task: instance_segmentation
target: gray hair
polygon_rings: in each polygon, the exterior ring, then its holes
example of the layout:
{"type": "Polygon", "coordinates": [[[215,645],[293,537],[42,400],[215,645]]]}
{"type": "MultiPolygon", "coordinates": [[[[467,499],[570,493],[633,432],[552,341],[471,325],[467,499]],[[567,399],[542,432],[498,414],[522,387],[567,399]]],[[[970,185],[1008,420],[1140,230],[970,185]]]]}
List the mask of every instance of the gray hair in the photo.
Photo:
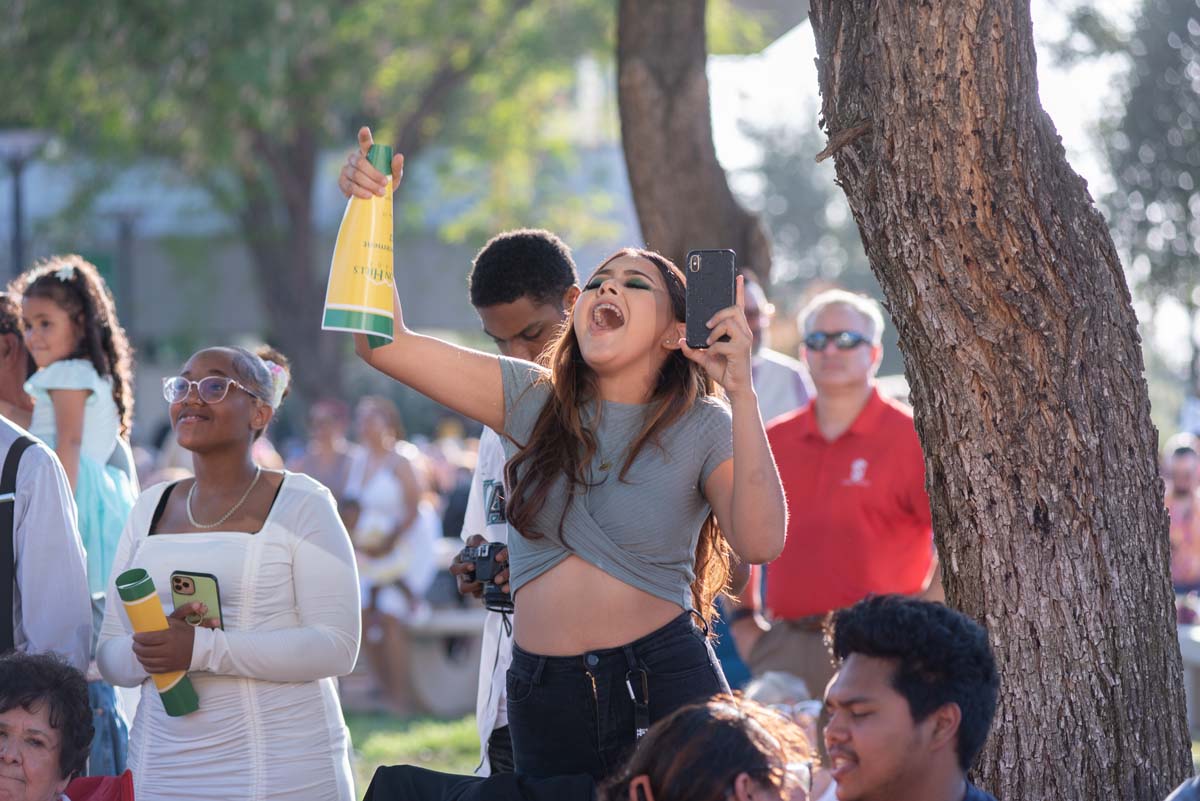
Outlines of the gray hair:
{"type": "Polygon", "coordinates": [[[265,347],[257,353],[241,347],[232,347],[233,357],[233,367],[238,379],[256,397],[274,409],[278,409],[290,386],[290,377],[289,366],[286,359],[276,351],[265,347]]]}
{"type": "Polygon", "coordinates": [[[821,292],[809,302],[798,315],[798,325],[802,338],[811,333],[816,319],[825,309],[835,306],[841,306],[859,314],[866,320],[868,329],[866,333],[872,344],[877,345],[881,343],[885,323],[880,305],[877,301],[867,296],[838,289],[821,292]]]}

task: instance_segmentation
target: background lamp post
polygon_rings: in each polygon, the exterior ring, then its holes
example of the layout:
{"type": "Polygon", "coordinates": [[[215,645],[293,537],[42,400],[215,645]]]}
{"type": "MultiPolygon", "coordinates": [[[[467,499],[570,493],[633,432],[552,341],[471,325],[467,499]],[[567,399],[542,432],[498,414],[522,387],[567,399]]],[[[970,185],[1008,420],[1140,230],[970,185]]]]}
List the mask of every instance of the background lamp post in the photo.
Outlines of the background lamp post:
{"type": "Polygon", "coordinates": [[[19,275],[24,265],[23,210],[21,176],[26,165],[38,152],[50,137],[49,132],[35,129],[9,129],[0,131],[0,158],[8,164],[12,177],[12,190],[11,273],[13,278],[19,275]]]}

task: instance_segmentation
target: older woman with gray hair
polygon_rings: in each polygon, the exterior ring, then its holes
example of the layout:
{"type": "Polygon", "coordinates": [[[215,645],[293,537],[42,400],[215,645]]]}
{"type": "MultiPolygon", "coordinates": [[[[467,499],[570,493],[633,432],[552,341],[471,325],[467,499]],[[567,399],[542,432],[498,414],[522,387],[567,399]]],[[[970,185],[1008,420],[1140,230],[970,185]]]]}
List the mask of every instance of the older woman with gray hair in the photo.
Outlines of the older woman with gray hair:
{"type": "Polygon", "coordinates": [[[56,656],[47,654],[34,655],[15,652],[0,658],[0,797],[36,801],[57,801],[62,798],[71,779],[82,774],[85,768],[93,735],[92,714],[86,679],[82,673],[56,656]]]}
{"type": "Polygon", "coordinates": [[[179,375],[164,379],[164,394],[178,443],[192,453],[196,477],[150,488],[140,496],[121,539],[112,575],[134,568],[146,570],[169,614],[167,630],[136,634],[112,586],[97,657],[101,671],[114,685],[141,686],[141,700],[131,735],[130,756],[139,801],[190,799],[313,799],[347,801],[353,797],[348,734],[340,709],[334,678],[353,669],[360,640],[358,582],[352,546],[329,490],[304,474],[264,469],[253,460],[253,445],[267,428],[288,390],[287,360],[273,351],[252,352],[238,348],[210,348],[194,354],[179,375]],[[179,717],[169,716],[149,675],[186,670],[199,698],[199,710],[179,717]],[[202,586],[209,588],[204,603],[188,597],[202,586]]]}

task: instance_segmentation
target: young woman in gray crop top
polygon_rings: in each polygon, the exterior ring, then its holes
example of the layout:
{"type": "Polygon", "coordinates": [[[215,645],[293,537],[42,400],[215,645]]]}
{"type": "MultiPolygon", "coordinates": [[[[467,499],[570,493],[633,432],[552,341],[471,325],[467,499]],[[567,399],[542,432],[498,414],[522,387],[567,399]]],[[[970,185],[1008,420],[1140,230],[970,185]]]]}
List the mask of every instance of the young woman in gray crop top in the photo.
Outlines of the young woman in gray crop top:
{"type": "MultiPolygon", "coordinates": [[[[684,343],[685,275],[657,253],[631,249],[614,254],[593,273],[554,347],[548,369],[459,347],[406,329],[397,297],[393,342],[373,350],[357,335],[356,350],[366,363],[439,402],[502,433],[506,439],[511,588],[516,606],[514,659],[508,675],[508,712],[517,772],[537,776],[585,773],[601,778],[617,766],[643,730],[678,707],[727,688],[722,673],[695,618],[708,621],[713,599],[727,581],[730,550],[746,563],[765,563],[782,551],[786,521],[783,494],[759,413],[751,376],[751,335],[742,307],[742,282],[737,283],[737,304],[713,316],[708,349],[692,350],[684,343]],[[718,398],[715,383],[722,385],[728,403],[718,398]]],[[[361,156],[351,158],[341,175],[343,191],[375,192],[384,178],[361,156]]],[[[359,136],[362,154],[371,142],[365,131],[359,136]]],[[[402,159],[397,157],[392,176],[399,182],[402,159]]]]}

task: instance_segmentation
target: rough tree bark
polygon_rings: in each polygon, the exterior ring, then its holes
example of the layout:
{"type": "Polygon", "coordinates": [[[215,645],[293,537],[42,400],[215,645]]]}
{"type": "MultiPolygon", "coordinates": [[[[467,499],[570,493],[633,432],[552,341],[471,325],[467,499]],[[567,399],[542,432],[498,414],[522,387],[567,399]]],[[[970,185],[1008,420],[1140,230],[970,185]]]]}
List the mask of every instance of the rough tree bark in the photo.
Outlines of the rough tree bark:
{"type": "Polygon", "coordinates": [[[1039,104],[1029,0],[811,0],[824,121],[841,182],[897,325],[927,462],[928,483],[949,600],[988,627],[1004,678],[998,715],[979,767],[980,782],[1003,799],[1160,799],[1190,771],[1181,669],[1171,604],[1165,515],[1139,337],[1126,282],[1104,220],[1094,207],[1085,183],[1069,166],[1055,128],[1039,104]]]}
{"type": "Polygon", "coordinates": [[[766,280],[771,264],[770,245],[756,216],[742,208],[732,194],[717,158],[713,141],[706,65],[705,0],[621,0],[619,4],[617,53],[618,71],[618,96],[623,146],[633,197],[645,243],[681,265],[688,250],[702,248],[731,248],[737,251],[739,264],[753,268],[766,280]]]}

